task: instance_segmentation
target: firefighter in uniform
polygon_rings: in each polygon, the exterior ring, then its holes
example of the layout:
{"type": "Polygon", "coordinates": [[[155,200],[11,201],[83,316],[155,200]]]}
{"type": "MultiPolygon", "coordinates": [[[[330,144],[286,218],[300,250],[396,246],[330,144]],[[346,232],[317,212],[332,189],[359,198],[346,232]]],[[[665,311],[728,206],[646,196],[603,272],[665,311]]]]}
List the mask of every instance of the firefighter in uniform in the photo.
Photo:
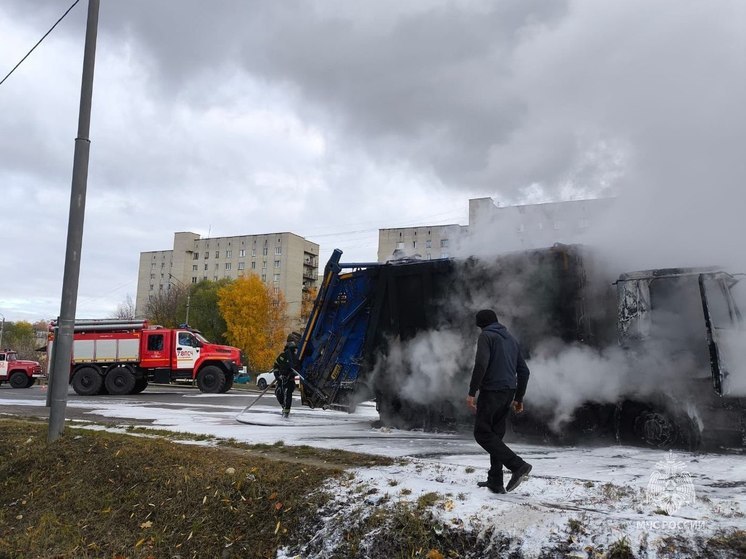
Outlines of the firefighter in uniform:
{"type": "Polygon", "coordinates": [[[286,344],[283,350],[277,357],[273,366],[276,382],[275,394],[282,407],[282,417],[288,418],[292,404],[292,394],[295,388],[295,370],[298,366],[297,345],[300,340],[300,333],[294,332],[288,335],[286,344]]]}

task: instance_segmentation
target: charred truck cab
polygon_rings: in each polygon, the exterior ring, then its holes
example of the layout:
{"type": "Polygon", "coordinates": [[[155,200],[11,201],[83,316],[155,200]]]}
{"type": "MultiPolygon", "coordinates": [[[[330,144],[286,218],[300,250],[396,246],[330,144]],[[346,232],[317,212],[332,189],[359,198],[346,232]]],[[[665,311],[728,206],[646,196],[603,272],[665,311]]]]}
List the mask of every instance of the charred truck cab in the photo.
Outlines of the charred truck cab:
{"type": "Polygon", "coordinates": [[[512,419],[513,431],[525,435],[537,435],[555,442],[577,442],[592,437],[660,447],[744,447],[746,427],[746,338],[742,313],[746,299],[740,278],[715,268],[654,270],[623,274],[616,280],[606,276],[587,247],[559,244],[550,248],[501,255],[491,259],[398,260],[385,263],[340,263],[341,251],[335,250],[326,267],[323,281],[299,347],[302,404],[313,407],[353,410],[357,402],[375,397],[382,424],[399,427],[433,429],[449,428],[472,421],[462,401],[471,368],[470,344],[476,339],[472,318],[477,309],[494,305],[520,339],[529,359],[538,346],[549,340],[560,348],[578,345],[600,351],[612,347],[624,347],[625,371],[598,371],[603,374],[630,375],[617,402],[587,400],[559,430],[549,428],[549,413],[527,407],[530,411],[512,419]],[[459,368],[435,386],[409,363],[392,358],[405,344],[420,341],[434,333],[459,339],[454,368],[459,368]],[[423,387],[417,394],[403,388],[411,385],[423,387]]]}

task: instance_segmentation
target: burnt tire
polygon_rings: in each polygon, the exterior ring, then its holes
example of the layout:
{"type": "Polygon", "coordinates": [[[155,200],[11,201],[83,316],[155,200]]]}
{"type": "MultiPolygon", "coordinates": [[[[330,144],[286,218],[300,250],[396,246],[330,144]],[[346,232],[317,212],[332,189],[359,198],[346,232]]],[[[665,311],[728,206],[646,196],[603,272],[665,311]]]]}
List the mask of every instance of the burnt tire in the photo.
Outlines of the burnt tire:
{"type": "Polygon", "coordinates": [[[226,383],[226,375],[218,366],[209,365],[201,369],[197,376],[197,385],[200,391],[204,393],[210,393],[215,394],[221,392],[226,383]]]}
{"type": "Polygon", "coordinates": [[[138,394],[142,392],[147,388],[148,384],[148,379],[143,377],[143,378],[136,379],[135,387],[132,393],[133,394],[138,394]]]}
{"type": "Polygon", "coordinates": [[[260,378],[257,382],[257,387],[261,390],[265,390],[267,387],[267,383],[265,379],[264,378],[260,378]]]}
{"type": "Polygon", "coordinates": [[[16,371],[11,374],[9,379],[9,383],[12,388],[27,388],[29,378],[24,372],[16,371]]]}
{"type": "Polygon", "coordinates": [[[104,384],[110,395],[126,395],[131,394],[134,392],[136,385],[136,379],[131,370],[125,367],[115,367],[107,372],[104,384]]]}
{"type": "Polygon", "coordinates": [[[95,368],[91,367],[82,367],[75,372],[72,379],[72,386],[74,390],[78,395],[91,396],[99,393],[103,385],[103,378],[95,368]]]}

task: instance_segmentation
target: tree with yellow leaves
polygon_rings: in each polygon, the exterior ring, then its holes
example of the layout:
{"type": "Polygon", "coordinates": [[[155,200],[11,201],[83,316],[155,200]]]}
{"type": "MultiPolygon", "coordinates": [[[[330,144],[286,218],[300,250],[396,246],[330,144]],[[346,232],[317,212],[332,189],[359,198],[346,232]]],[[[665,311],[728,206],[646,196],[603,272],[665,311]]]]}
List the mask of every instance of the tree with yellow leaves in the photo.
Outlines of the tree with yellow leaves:
{"type": "Polygon", "coordinates": [[[247,277],[239,278],[230,284],[223,287],[218,291],[218,306],[227,326],[227,338],[230,344],[240,348],[248,358],[250,369],[254,371],[265,371],[271,368],[276,356],[283,348],[289,328],[289,322],[285,312],[287,306],[282,293],[275,294],[271,288],[265,285],[257,275],[252,274],[247,277]]]}

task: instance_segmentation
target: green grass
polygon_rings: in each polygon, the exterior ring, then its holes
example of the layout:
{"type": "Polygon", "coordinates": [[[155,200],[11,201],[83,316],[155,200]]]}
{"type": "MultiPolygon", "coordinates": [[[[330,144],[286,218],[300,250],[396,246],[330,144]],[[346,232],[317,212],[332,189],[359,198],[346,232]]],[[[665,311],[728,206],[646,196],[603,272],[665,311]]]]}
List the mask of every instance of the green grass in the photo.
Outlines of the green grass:
{"type": "MultiPolygon", "coordinates": [[[[64,437],[48,447],[45,423],[0,419],[0,557],[14,559],[40,557],[74,558],[126,556],[133,559],[148,557],[273,557],[278,546],[294,544],[308,518],[313,518],[326,497],[314,491],[327,479],[342,474],[342,467],[334,465],[316,466],[267,458],[252,450],[195,447],[162,440],[67,427],[64,437]]],[[[337,459],[337,464],[362,466],[352,455],[337,459]]],[[[323,453],[315,458],[322,464],[328,457],[323,453]]]]}

